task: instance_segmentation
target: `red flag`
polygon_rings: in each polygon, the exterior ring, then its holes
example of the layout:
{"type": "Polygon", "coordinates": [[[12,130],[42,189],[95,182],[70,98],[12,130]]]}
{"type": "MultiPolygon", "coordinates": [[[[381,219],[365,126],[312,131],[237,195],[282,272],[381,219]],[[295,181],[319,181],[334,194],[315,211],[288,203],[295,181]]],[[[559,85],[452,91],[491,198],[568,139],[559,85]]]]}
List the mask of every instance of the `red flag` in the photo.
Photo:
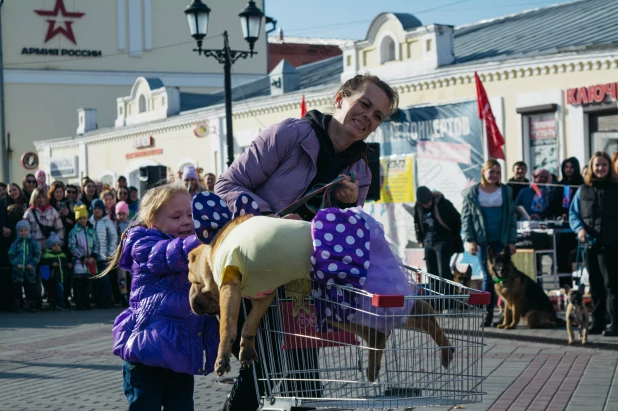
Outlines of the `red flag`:
{"type": "Polygon", "coordinates": [[[485,124],[488,149],[489,157],[497,159],[505,159],[503,148],[505,142],[496,123],[487,95],[482,83],[476,72],[474,73],[476,86],[478,110],[480,119],[484,120],[485,124]]]}
{"type": "Polygon", "coordinates": [[[299,117],[303,118],[307,113],[307,108],[305,100],[305,96],[303,94],[301,102],[301,116],[299,117]]]}

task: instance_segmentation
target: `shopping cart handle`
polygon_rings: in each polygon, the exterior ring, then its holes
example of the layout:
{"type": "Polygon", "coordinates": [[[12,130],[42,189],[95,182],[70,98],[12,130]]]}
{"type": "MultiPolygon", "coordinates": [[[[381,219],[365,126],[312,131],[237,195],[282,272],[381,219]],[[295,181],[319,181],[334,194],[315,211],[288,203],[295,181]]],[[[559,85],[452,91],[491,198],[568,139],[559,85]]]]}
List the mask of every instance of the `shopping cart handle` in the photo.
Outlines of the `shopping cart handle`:
{"type": "Polygon", "coordinates": [[[403,307],[405,300],[403,295],[380,295],[374,294],[372,297],[372,306],[376,307],[387,308],[394,308],[403,307]]]}
{"type": "Polygon", "coordinates": [[[472,305],[488,305],[490,302],[490,293],[488,292],[482,291],[484,292],[475,292],[470,294],[469,299],[469,304],[472,305]]]}

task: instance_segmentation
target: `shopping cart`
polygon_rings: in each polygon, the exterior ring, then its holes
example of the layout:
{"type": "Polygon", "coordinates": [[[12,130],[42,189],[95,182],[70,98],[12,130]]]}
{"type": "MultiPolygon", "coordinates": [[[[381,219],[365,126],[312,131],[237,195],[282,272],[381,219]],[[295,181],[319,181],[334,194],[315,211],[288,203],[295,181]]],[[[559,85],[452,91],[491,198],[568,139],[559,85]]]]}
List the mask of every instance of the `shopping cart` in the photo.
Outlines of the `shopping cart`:
{"type": "MultiPolygon", "coordinates": [[[[410,267],[405,267],[418,286],[416,296],[387,296],[373,295],[354,288],[313,284],[313,291],[303,292],[301,301],[305,304],[304,308],[295,311],[291,296],[299,291],[287,289],[285,295],[280,292],[263,318],[258,338],[259,361],[256,365],[256,390],[261,399],[263,411],[291,410],[297,407],[324,409],[403,409],[422,406],[457,405],[482,401],[482,370],[484,305],[489,303],[489,295],[410,267]],[[454,356],[448,368],[441,367],[441,350],[427,333],[411,329],[393,329],[387,339],[378,376],[375,382],[367,381],[366,370],[369,356],[372,349],[363,339],[358,337],[352,321],[348,322],[354,332],[347,332],[320,322],[315,308],[328,293],[315,290],[328,289],[331,296],[334,288],[344,302],[368,297],[373,307],[402,307],[406,299],[423,300],[431,304],[440,327],[447,333],[450,346],[454,348],[454,356]]],[[[362,315],[373,316],[375,323],[401,320],[363,310],[362,315]]],[[[427,321],[429,312],[417,316],[414,320],[427,321]]]]}

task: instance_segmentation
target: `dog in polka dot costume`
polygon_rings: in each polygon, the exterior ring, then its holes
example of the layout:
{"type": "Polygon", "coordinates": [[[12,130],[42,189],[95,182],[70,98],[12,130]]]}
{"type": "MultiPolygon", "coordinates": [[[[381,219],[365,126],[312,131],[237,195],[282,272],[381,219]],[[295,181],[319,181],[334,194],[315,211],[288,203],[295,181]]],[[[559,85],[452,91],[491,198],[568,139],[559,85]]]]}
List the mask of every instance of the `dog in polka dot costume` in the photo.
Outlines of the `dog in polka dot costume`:
{"type": "Polygon", "coordinates": [[[215,194],[205,192],[197,195],[193,201],[193,217],[197,236],[205,245],[194,250],[189,257],[189,278],[192,282],[191,305],[196,314],[220,314],[221,340],[215,370],[219,376],[228,371],[232,343],[236,337],[236,326],[241,296],[256,299],[242,330],[240,361],[247,365],[257,358],[254,342],[260,320],[270,305],[279,286],[309,281],[318,316],[319,325],[322,330],[341,329],[357,334],[376,350],[370,350],[367,378],[373,382],[379,371],[382,352],[392,328],[417,328],[427,331],[443,349],[442,362],[446,368],[453,355],[447,339],[435,320],[431,306],[425,302],[406,299],[402,307],[386,308],[372,306],[370,294],[342,292],[342,287],[353,287],[371,294],[413,296],[417,294],[417,286],[389,247],[381,225],[359,207],[345,209],[329,208],[320,210],[311,222],[283,219],[261,216],[256,203],[246,194],[241,195],[237,200],[232,214],[215,194]],[[421,313],[428,317],[412,315],[421,313]]]}

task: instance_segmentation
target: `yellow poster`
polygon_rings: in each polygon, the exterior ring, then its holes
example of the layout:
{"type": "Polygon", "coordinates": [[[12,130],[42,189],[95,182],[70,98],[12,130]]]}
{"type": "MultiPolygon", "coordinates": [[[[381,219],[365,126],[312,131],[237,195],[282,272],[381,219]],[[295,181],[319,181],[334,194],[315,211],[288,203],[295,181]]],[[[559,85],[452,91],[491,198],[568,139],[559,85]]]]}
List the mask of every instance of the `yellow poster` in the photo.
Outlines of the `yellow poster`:
{"type": "Polygon", "coordinates": [[[381,194],[380,203],[415,203],[414,164],[414,155],[410,154],[408,155],[394,155],[380,160],[381,165],[383,180],[381,188],[381,194]]]}

